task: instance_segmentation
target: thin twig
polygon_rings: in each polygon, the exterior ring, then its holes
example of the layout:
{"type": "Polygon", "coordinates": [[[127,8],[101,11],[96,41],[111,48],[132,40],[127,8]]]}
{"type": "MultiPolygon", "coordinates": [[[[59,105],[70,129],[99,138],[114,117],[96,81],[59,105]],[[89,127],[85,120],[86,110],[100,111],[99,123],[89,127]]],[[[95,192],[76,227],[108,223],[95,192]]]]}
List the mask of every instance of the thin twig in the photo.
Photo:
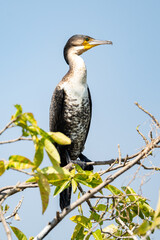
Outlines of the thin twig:
{"type": "Polygon", "coordinates": [[[23,140],[32,141],[32,138],[28,138],[20,136],[21,137],[19,137],[15,139],[8,140],[4,141],[1,141],[0,144],[14,143],[15,142],[23,140]]]}
{"type": "Polygon", "coordinates": [[[136,128],[137,131],[140,136],[142,137],[146,144],[146,146],[149,142],[146,137],[142,134],[138,128],[136,128]]]}
{"type": "Polygon", "coordinates": [[[143,164],[140,162],[137,163],[137,164],[144,168],[146,170],[151,170],[160,171],[160,167],[148,167],[143,164]]]}
{"type": "Polygon", "coordinates": [[[17,117],[11,121],[0,131],[0,135],[6,130],[10,127],[11,127],[12,124],[16,121],[18,117],[17,117]]]}
{"type": "Polygon", "coordinates": [[[27,172],[23,170],[14,168],[9,168],[15,171],[17,171],[25,174],[31,176],[35,176],[35,174],[33,173],[27,172]]]}
{"type": "MultiPolygon", "coordinates": [[[[95,195],[90,198],[98,198],[105,199],[103,198],[107,199],[111,199],[116,198],[114,199],[121,198],[121,199],[129,196],[134,196],[142,198],[140,195],[136,194],[128,194],[124,195],[111,195],[107,196],[101,195],[95,195]]],[[[144,198],[145,200],[147,199],[145,198],[144,198]]]]}
{"type": "Polygon", "coordinates": [[[5,216],[5,220],[9,219],[15,216],[20,208],[22,204],[24,197],[22,197],[22,198],[17,205],[14,210],[12,214],[6,217],[5,216]]]}
{"type": "MultiPolygon", "coordinates": [[[[123,236],[117,236],[109,232],[102,231],[102,233],[106,234],[107,235],[107,234],[115,238],[116,239],[131,239],[129,238],[133,239],[133,237],[131,236],[125,236],[127,237],[123,236]]],[[[109,236],[105,236],[107,237],[109,236]]],[[[107,239],[108,238],[106,238],[106,239],[107,239]]]]}
{"type": "MultiPolygon", "coordinates": [[[[92,211],[96,212],[92,205],[91,204],[90,200],[88,200],[90,199],[86,200],[87,203],[91,211],[92,211]]],[[[85,193],[82,188],[80,184],[78,182],[78,188],[82,195],[86,194],[85,193]]]]}
{"type": "Polygon", "coordinates": [[[119,165],[121,165],[121,154],[120,145],[118,143],[118,147],[119,159],[118,157],[119,161],[119,165]]]}
{"type": "Polygon", "coordinates": [[[152,118],[152,119],[159,128],[160,128],[160,125],[157,119],[150,113],[141,106],[136,102],[135,101],[135,105],[144,112],[152,118]]]}

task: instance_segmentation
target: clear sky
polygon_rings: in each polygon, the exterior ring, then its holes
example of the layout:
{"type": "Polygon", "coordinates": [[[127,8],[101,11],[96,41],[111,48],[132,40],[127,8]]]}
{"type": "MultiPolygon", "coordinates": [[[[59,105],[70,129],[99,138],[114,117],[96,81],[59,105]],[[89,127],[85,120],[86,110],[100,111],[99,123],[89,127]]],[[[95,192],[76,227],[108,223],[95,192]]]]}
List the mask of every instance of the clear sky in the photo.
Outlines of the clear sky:
{"type": "MultiPolygon", "coordinates": [[[[107,160],[118,156],[117,146],[119,143],[123,155],[135,153],[145,144],[136,132],[136,128],[140,123],[140,129],[147,135],[150,128],[151,120],[135,106],[133,102],[137,101],[159,119],[160,85],[160,35],[159,31],[160,19],[160,0],[122,1],[111,0],[87,1],[83,0],[79,1],[70,0],[66,1],[38,0],[31,1],[7,0],[0,2],[0,85],[1,89],[0,98],[0,129],[8,123],[11,115],[15,112],[13,105],[18,103],[22,105],[24,111],[32,112],[37,120],[40,127],[47,131],[49,130],[49,107],[52,94],[55,87],[68,70],[68,66],[63,59],[63,48],[69,37],[75,34],[85,34],[98,39],[113,40],[113,46],[99,46],[83,54],[88,73],[88,82],[91,92],[93,104],[93,112],[91,128],[86,144],[85,153],[91,160],[107,160]]],[[[11,198],[8,202],[13,209],[24,194],[24,202],[19,213],[22,221],[17,223],[13,220],[12,225],[19,227],[28,237],[37,234],[53,217],[58,208],[58,198],[53,199],[52,194],[49,207],[43,217],[41,213],[41,202],[38,190],[29,190],[11,198]]],[[[142,192],[150,201],[151,206],[156,207],[160,179],[158,172],[151,176],[149,172],[140,171],[136,180],[131,185],[137,192],[142,184],[142,192]]],[[[34,151],[32,144],[21,142],[1,147],[0,157],[7,159],[12,154],[20,154],[32,159],[34,151]]],[[[67,218],[54,230],[50,234],[46,239],[69,239],[75,225],[67,218]]],[[[23,175],[10,171],[1,178],[0,186],[14,184],[27,178],[23,175]]],[[[119,187],[128,183],[137,168],[137,166],[112,184],[119,187]]],[[[0,139],[9,139],[19,136],[20,132],[16,130],[11,130],[0,139]]],[[[151,160],[157,167],[159,164],[159,155],[157,151],[151,160]]],[[[50,164],[46,156],[44,165],[50,164]]],[[[4,231],[0,228],[0,233],[4,231]]]]}

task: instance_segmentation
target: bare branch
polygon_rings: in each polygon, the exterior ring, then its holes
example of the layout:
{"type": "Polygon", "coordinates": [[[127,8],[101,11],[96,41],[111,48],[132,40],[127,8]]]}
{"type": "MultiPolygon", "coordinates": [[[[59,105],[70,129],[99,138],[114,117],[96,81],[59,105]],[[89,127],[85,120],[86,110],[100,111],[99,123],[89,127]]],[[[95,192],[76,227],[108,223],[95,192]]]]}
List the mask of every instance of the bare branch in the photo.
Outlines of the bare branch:
{"type": "Polygon", "coordinates": [[[149,142],[146,137],[142,134],[138,128],[138,126],[136,129],[139,135],[142,137],[146,144],[146,146],[149,142]]]}
{"type": "Polygon", "coordinates": [[[157,119],[150,113],[141,106],[136,102],[135,101],[135,105],[144,112],[152,118],[152,119],[159,128],[160,128],[160,125],[157,119]]]}
{"type": "Polygon", "coordinates": [[[6,217],[5,216],[5,220],[7,220],[15,216],[20,208],[22,204],[24,197],[22,197],[22,198],[17,205],[11,215],[10,215],[6,217]]]}
{"type": "Polygon", "coordinates": [[[20,136],[21,137],[19,137],[15,139],[8,140],[4,141],[1,141],[0,144],[14,143],[15,142],[23,140],[32,141],[32,138],[28,138],[20,136]]]}
{"type": "Polygon", "coordinates": [[[7,124],[7,125],[4,127],[5,128],[0,131],[0,135],[6,130],[11,127],[13,123],[17,120],[18,117],[14,119],[7,124]]]}
{"type": "Polygon", "coordinates": [[[38,184],[34,182],[33,183],[29,183],[23,182],[24,183],[19,183],[15,186],[10,186],[4,187],[0,189],[0,201],[1,201],[7,198],[7,197],[12,195],[18,192],[20,192],[27,188],[37,188],[38,186],[38,184]]]}
{"type": "Polygon", "coordinates": [[[160,167],[148,167],[143,164],[140,162],[137,163],[137,164],[144,168],[146,170],[151,170],[160,171],[160,167]]]}
{"type": "MultiPolygon", "coordinates": [[[[97,161],[87,162],[86,165],[110,165],[114,163],[116,160],[118,164],[118,157],[117,159],[113,159],[104,161],[97,161]]],[[[125,158],[121,158],[121,162],[127,162],[127,161],[132,159],[138,156],[142,151],[140,151],[130,156],[126,155],[126,157],[125,158]]]]}
{"type": "Polygon", "coordinates": [[[11,235],[10,229],[9,228],[4,217],[3,212],[1,208],[1,204],[0,207],[0,218],[6,233],[7,237],[8,240],[12,240],[11,235]]]}

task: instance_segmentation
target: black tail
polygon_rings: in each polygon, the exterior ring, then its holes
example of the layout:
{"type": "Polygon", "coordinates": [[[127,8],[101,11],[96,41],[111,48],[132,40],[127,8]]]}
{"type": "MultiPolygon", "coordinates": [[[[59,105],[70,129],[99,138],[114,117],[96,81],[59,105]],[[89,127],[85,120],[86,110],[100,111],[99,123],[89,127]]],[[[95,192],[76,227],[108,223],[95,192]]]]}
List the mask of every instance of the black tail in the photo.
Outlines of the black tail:
{"type": "Polygon", "coordinates": [[[69,206],[70,205],[71,195],[71,190],[72,190],[71,186],[65,189],[65,190],[60,193],[60,207],[62,211],[64,208],[69,206]]]}
{"type": "MultiPolygon", "coordinates": [[[[71,197],[71,193],[72,189],[71,186],[67,188],[60,193],[60,207],[62,211],[64,208],[69,206],[70,205],[71,197]]],[[[58,148],[61,158],[61,167],[63,167],[67,165],[70,161],[70,158],[68,153],[64,146],[59,146],[58,148]]]]}
{"type": "MultiPolygon", "coordinates": [[[[71,198],[71,194],[72,188],[71,186],[67,188],[60,193],[60,207],[62,211],[64,208],[69,206],[70,204],[71,198]]],[[[69,163],[70,162],[72,162],[69,155],[67,150],[64,148],[66,147],[58,146],[58,148],[61,158],[61,167],[63,167],[69,163]]],[[[93,170],[93,166],[91,165],[87,166],[86,163],[92,161],[88,159],[88,158],[81,153],[79,157],[80,160],[74,160],[73,162],[79,165],[80,165],[83,170],[93,170]]]]}

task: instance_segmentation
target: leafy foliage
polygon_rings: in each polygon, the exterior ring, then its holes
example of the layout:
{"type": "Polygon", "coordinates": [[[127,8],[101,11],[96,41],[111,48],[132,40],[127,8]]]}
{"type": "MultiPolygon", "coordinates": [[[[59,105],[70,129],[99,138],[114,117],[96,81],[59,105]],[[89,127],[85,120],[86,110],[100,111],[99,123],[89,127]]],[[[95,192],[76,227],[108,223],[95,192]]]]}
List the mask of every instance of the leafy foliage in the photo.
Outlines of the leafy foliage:
{"type": "MultiPolygon", "coordinates": [[[[19,105],[15,105],[16,109],[16,113],[12,116],[11,121],[12,127],[20,127],[22,131],[22,135],[23,139],[31,139],[34,145],[35,151],[33,159],[28,159],[27,157],[18,155],[11,155],[8,160],[0,160],[0,176],[4,174],[7,170],[13,169],[24,172],[25,169],[32,177],[25,182],[35,182],[38,184],[42,205],[42,214],[45,212],[49,203],[50,190],[53,185],[55,188],[53,196],[55,196],[71,185],[74,194],[78,191],[80,184],[84,185],[87,188],[94,188],[103,182],[103,181],[99,173],[95,173],[91,171],[83,171],[80,166],[75,164],[70,172],[64,168],[60,167],[60,156],[55,145],[67,145],[71,144],[71,140],[61,132],[46,132],[38,126],[36,121],[32,113],[23,113],[22,107],[19,105]],[[40,168],[44,158],[44,152],[46,152],[49,158],[51,166],[40,168]]],[[[76,224],[72,235],[71,240],[80,240],[93,238],[96,240],[113,240],[123,236],[127,239],[132,239],[129,231],[126,231],[126,228],[133,231],[131,232],[140,237],[145,235],[147,240],[150,240],[148,233],[153,233],[156,228],[160,228],[160,195],[156,211],[152,209],[145,198],[139,195],[129,186],[124,186],[120,189],[119,189],[112,185],[108,185],[100,192],[101,196],[97,201],[88,202],[90,209],[89,214],[84,212],[83,205],[79,205],[78,208],[79,214],[70,218],[70,220],[76,224]]],[[[27,240],[27,238],[18,228],[11,226],[11,228],[18,240],[27,240]]],[[[6,206],[1,208],[4,214],[8,211],[9,207],[7,204],[6,206]]],[[[78,192],[78,199],[82,196],[83,192],[78,192]]],[[[34,238],[31,236],[30,240],[34,238]]]]}
{"type": "MultiPolygon", "coordinates": [[[[159,226],[160,222],[159,221],[159,214],[160,216],[159,210],[154,211],[148,204],[146,199],[136,194],[134,190],[128,186],[127,187],[123,186],[121,190],[117,188],[112,185],[108,185],[107,188],[111,193],[111,195],[109,195],[103,199],[103,203],[96,204],[94,207],[94,211],[90,211],[90,217],[85,217],[83,213],[85,211],[81,211],[81,215],[77,215],[69,219],[77,224],[75,228],[72,236],[72,240],[78,239],[77,234],[82,240],[85,235],[88,240],[92,234],[95,239],[116,239],[121,236],[126,236],[124,237],[130,236],[123,227],[120,223],[120,219],[129,229],[134,229],[134,233],[140,236],[146,234],[148,230],[152,229],[152,230],[159,226]],[[111,221],[111,220],[116,222],[113,224],[106,226],[106,221],[111,221]],[[143,221],[142,225],[137,224],[137,217],[143,221]],[[81,233],[77,231],[77,230],[81,224],[81,233]],[[93,231],[96,226],[97,230],[93,231]]],[[[159,206],[156,208],[159,209],[159,206]]]]}

